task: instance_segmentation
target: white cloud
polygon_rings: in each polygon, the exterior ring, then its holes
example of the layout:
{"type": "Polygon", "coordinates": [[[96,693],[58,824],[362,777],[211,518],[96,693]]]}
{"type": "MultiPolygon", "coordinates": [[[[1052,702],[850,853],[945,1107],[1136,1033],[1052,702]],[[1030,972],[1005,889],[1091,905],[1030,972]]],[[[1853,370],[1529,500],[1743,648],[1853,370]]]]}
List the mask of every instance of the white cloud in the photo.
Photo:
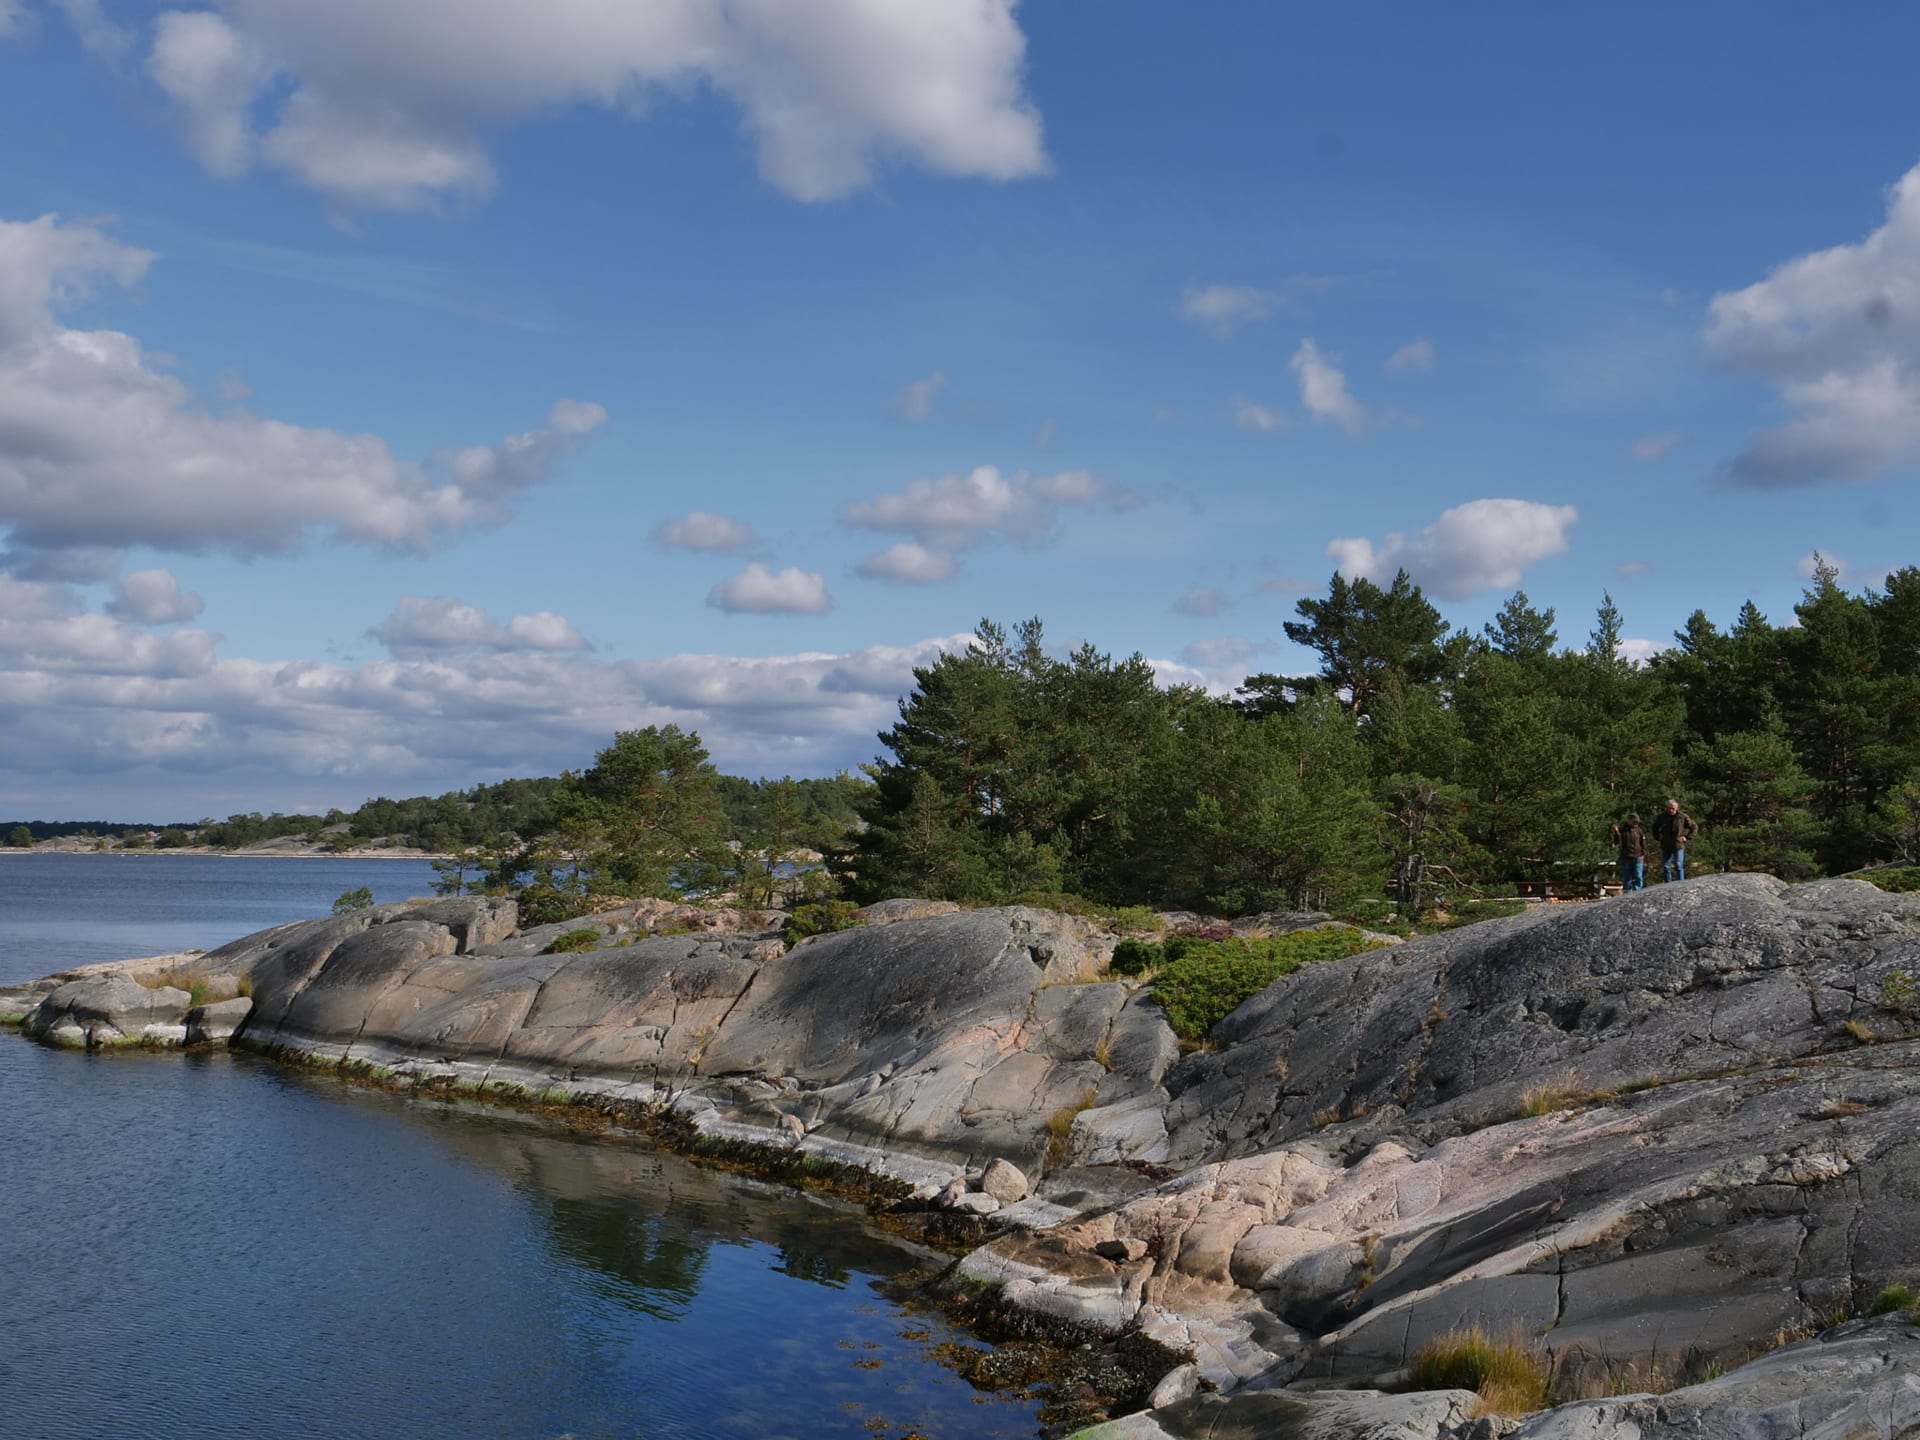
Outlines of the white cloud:
{"type": "Polygon", "coordinates": [[[1710,302],[1704,340],[1726,366],[1771,382],[1796,418],[1759,434],[1724,469],[1725,478],[1739,488],[1769,489],[1824,482],[1866,480],[1888,470],[1920,464],[1920,165],[1892,186],[1885,223],[1862,240],[1794,258],[1746,289],[1715,295],[1710,302]]]}
{"type": "Polygon", "coordinates": [[[1255,655],[1273,648],[1270,643],[1257,643],[1243,636],[1233,635],[1198,640],[1183,646],[1181,653],[1182,662],[1217,679],[1228,679],[1235,683],[1246,677],[1248,665],[1255,655]]]}
{"type": "Polygon", "coordinates": [[[1297,577],[1288,575],[1270,578],[1260,582],[1255,589],[1260,593],[1277,594],[1300,594],[1308,592],[1314,588],[1311,584],[1297,577]]]}
{"type": "Polygon", "coordinates": [[[25,8],[24,0],[0,0],[0,40],[24,33],[29,23],[30,18],[25,8]]]}
{"type": "Polygon", "coordinates": [[[730,613],[790,613],[823,614],[833,607],[821,574],[791,567],[774,573],[761,561],[752,561],[742,572],[712,589],[707,598],[708,606],[730,613]]]}
{"type": "Polygon", "coordinates": [[[75,611],[70,593],[0,576],[0,790],[22,807],[76,813],[138,793],[181,816],[311,802],[352,805],[371,794],[433,793],[507,775],[540,775],[582,765],[620,729],[667,722],[698,730],[722,768],[739,773],[822,773],[872,758],[875,733],[893,718],[897,699],[912,687],[911,669],[970,642],[966,634],[856,651],[745,657],[694,654],[615,662],[576,653],[442,653],[352,665],[218,656],[215,637],[197,629],[152,633],[100,614],[75,611]]]}
{"type": "Polygon", "coordinates": [[[651,539],[657,544],[700,551],[735,551],[753,548],[759,542],[752,528],[744,522],[709,512],[695,511],[660,524],[652,533],[651,539]]]}
{"type": "Polygon", "coordinates": [[[1649,463],[1662,458],[1681,442],[1682,436],[1677,432],[1665,432],[1641,437],[1631,448],[1631,455],[1637,461],[1649,463]]]}
{"type": "Polygon", "coordinates": [[[130,573],[118,582],[114,599],[107,606],[108,613],[116,618],[140,624],[170,624],[190,621],[198,617],[204,609],[204,602],[197,593],[182,593],[175,575],[164,569],[148,569],[130,573]]]}
{"type": "Polygon", "coordinates": [[[1180,314],[1184,320],[1205,327],[1221,337],[1228,336],[1241,325],[1264,320],[1287,303],[1282,292],[1225,284],[1212,284],[1202,287],[1189,287],[1182,291],[1180,314]]]}
{"type": "Polygon", "coordinates": [[[861,577],[902,585],[936,584],[951,580],[957,573],[959,564],[951,554],[932,550],[916,542],[902,541],[860,561],[856,571],[861,577]]]}
{"type": "Polygon", "coordinates": [[[1058,435],[1059,429],[1058,420],[1054,417],[1047,417],[1037,429],[1033,438],[1035,448],[1046,449],[1051,447],[1058,435]]]}
{"type": "Polygon", "coordinates": [[[575,627],[561,615],[545,611],[511,617],[504,625],[496,623],[481,609],[447,596],[425,597],[408,595],[400,598],[390,616],[368,632],[400,660],[478,652],[505,653],[582,651],[591,648],[575,627]]]}
{"type": "Polygon", "coordinates": [[[1216,587],[1194,586],[1176,598],[1171,607],[1175,612],[1194,618],[1210,618],[1216,616],[1230,604],[1228,597],[1216,587]]]}
{"type": "Polygon", "coordinates": [[[1266,433],[1288,428],[1291,422],[1284,412],[1253,402],[1243,395],[1235,393],[1230,399],[1235,426],[1239,429],[1255,433],[1266,433]]]}
{"type": "Polygon", "coordinates": [[[1623,638],[1620,644],[1620,651],[1623,657],[1636,666],[1644,665],[1656,655],[1673,648],[1670,642],[1639,638],[1623,638]]]}
{"type": "Polygon", "coordinates": [[[1630,561],[1620,564],[1617,568],[1617,574],[1620,578],[1629,579],[1648,572],[1651,568],[1648,563],[1641,561],[1630,561]]]}
{"type": "Polygon", "coordinates": [[[0,527],[9,530],[11,552],[109,551],[137,544],[172,552],[226,551],[247,556],[290,550],[316,536],[418,552],[458,530],[504,521],[509,499],[540,481],[574,442],[606,419],[599,405],[561,400],[542,425],[492,445],[443,451],[428,464],[397,458],[377,436],[298,426],[247,412],[215,415],[131,336],[117,331],[66,329],[55,317],[56,308],[77,301],[99,279],[130,285],[144,274],[154,257],[83,225],[63,225],[51,216],[28,222],[0,222],[0,527]]]}
{"type": "Polygon", "coordinates": [[[1338,570],[1349,578],[1366,578],[1382,584],[1404,568],[1419,585],[1446,599],[1460,600],[1490,588],[1506,590],[1518,587],[1527,567],[1568,549],[1567,532],[1579,517],[1576,508],[1514,499],[1480,499],[1446,510],[1435,523],[1412,535],[1392,533],[1378,546],[1366,538],[1339,538],[1329,543],[1326,553],[1335,559],[1338,570]]]}
{"type": "Polygon", "coordinates": [[[210,12],[169,11],[157,17],[146,67],[150,79],[180,107],[188,146],[209,172],[224,179],[244,174],[254,156],[254,141],[248,114],[257,94],[271,76],[273,67],[240,31],[210,12]]]}
{"type": "Polygon", "coordinates": [[[255,157],[350,208],[423,209],[490,194],[496,183],[484,137],[517,120],[585,103],[633,115],[707,90],[736,104],[766,180],[803,201],[842,197],[870,184],[878,162],[904,160],[941,174],[1006,180],[1045,173],[1040,117],[1024,92],[1025,38],[1014,17],[1015,0],[918,0],[911,7],[844,0],[634,4],[629,0],[550,0],[542,6],[446,0],[222,0],[200,9],[170,12],[156,24],[147,73],[183,113],[192,147],[217,173],[232,174],[255,157]]]}
{"type": "Polygon", "coordinates": [[[925,377],[909,383],[894,397],[893,408],[900,417],[911,423],[922,423],[932,415],[937,399],[950,383],[944,372],[937,369],[925,377]]]}
{"type": "Polygon", "coordinates": [[[1407,370],[1430,371],[1434,365],[1435,349],[1432,341],[1425,337],[1417,337],[1399,348],[1387,361],[1385,369],[1390,374],[1407,370]]]}
{"type": "Polygon", "coordinates": [[[995,466],[980,466],[968,472],[915,480],[903,490],[844,505],[842,518],[861,528],[905,534],[928,549],[951,552],[977,545],[996,535],[1023,544],[1038,544],[1053,534],[1062,507],[1127,508],[1140,502],[1134,492],[1107,484],[1082,469],[1037,476],[1023,471],[1006,476],[995,466]]]}
{"type": "Polygon", "coordinates": [[[1311,338],[1303,339],[1289,363],[1289,370],[1298,377],[1302,406],[1317,423],[1331,421],[1341,425],[1351,435],[1357,437],[1364,431],[1367,421],[1367,409],[1348,391],[1345,376],[1337,364],[1337,357],[1324,356],[1311,338]]]}

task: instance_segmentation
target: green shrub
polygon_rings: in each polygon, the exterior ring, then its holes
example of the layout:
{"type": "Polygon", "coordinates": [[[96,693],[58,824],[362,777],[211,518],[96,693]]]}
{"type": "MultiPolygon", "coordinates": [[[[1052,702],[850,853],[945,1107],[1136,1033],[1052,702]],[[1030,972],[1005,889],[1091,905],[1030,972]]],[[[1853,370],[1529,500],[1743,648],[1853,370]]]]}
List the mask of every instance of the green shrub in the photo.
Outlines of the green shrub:
{"type": "Polygon", "coordinates": [[[1869,1313],[1875,1315],[1914,1310],[1920,1303],[1920,1294],[1911,1286],[1904,1284],[1891,1284],[1882,1289],[1871,1306],[1869,1313]]]}
{"type": "Polygon", "coordinates": [[[550,942],[543,953],[550,954],[564,954],[580,952],[589,948],[601,938],[601,931],[591,927],[583,927],[562,932],[550,942]]]}
{"type": "Polygon", "coordinates": [[[332,904],[333,915],[343,915],[370,908],[374,905],[374,898],[369,887],[361,886],[341,893],[332,904]]]}
{"type": "Polygon", "coordinates": [[[1159,933],[1165,929],[1165,923],[1157,912],[1145,905],[1132,905],[1117,908],[1106,918],[1110,928],[1117,932],[1159,933]]]}
{"type": "Polygon", "coordinates": [[[1139,975],[1158,968],[1163,962],[1163,949],[1160,945],[1136,939],[1123,939],[1116,944],[1108,968],[1114,973],[1131,976],[1139,975]]]}
{"type": "Polygon", "coordinates": [[[1912,1018],[1916,1009],[1916,986],[1913,977],[1905,970],[1892,970],[1881,980],[1879,1004],[1881,1008],[1906,1018],[1912,1018]]]}
{"type": "Polygon", "coordinates": [[[1883,890],[1900,893],[1920,891],[1920,865],[1907,866],[1863,872],[1857,878],[1865,880],[1883,890]]]}
{"type": "Polygon", "coordinates": [[[515,893],[521,926],[529,928],[563,922],[588,913],[596,902],[576,888],[537,883],[525,887],[515,893]]]}
{"type": "Polygon", "coordinates": [[[785,937],[789,945],[797,944],[801,940],[812,936],[837,932],[860,924],[858,917],[859,906],[852,901],[842,900],[827,900],[797,907],[789,918],[785,931],[785,937]]]}
{"type": "Polygon", "coordinates": [[[1310,929],[1264,939],[1211,940],[1175,935],[1161,949],[1163,962],[1155,978],[1153,991],[1175,1033],[1192,1042],[1203,1039],[1227,1014],[1268,985],[1307,964],[1333,960],[1375,948],[1377,943],[1351,929],[1310,929]]]}

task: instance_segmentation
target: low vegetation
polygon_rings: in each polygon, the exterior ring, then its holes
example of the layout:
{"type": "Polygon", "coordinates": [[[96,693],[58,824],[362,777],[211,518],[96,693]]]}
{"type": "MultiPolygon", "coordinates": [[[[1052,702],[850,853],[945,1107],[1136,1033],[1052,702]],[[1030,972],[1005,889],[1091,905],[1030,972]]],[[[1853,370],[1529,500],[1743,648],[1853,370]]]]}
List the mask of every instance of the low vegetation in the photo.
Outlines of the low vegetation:
{"type": "Polygon", "coordinates": [[[600,930],[590,927],[583,927],[565,931],[553,938],[542,953],[551,954],[565,954],[581,952],[590,948],[602,938],[600,930]]]}
{"type": "Polygon", "coordinates": [[[1920,1304],[1920,1292],[1910,1285],[1896,1283],[1884,1287],[1876,1297],[1868,1313],[1874,1315],[1882,1315],[1905,1311],[1914,1311],[1920,1304]]]}
{"type": "Polygon", "coordinates": [[[1465,1389],[1478,1394],[1482,1415],[1520,1416],[1543,1408],[1549,1400],[1549,1376],[1545,1360],[1515,1332],[1497,1339],[1479,1324],[1436,1337],[1416,1351],[1409,1368],[1409,1388],[1416,1390],[1465,1389]]]}
{"type": "Polygon", "coordinates": [[[823,934],[833,933],[862,924],[858,914],[859,906],[848,900],[826,900],[796,907],[788,919],[785,929],[785,938],[790,946],[804,939],[823,934]]]}
{"type": "Polygon", "coordinates": [[[1296,931],[1267,939],[1172,937],[1160,947],[1158,960],[1148,965],[1152,973],[1153,993],[1177,1035],[1189,1042],[1201,1042],[1229,1013],[1268,985],[1306,965],[1342,958],[1375,948],[1381,943],[1345,926],[1296,931]]]}
{"type": "Polygon", "coordinates": [[[342,892],[333,902],[332,913],[337,916],[372,908],[374,904],[374,898],[370,888],[365,885],[342,892]]]}

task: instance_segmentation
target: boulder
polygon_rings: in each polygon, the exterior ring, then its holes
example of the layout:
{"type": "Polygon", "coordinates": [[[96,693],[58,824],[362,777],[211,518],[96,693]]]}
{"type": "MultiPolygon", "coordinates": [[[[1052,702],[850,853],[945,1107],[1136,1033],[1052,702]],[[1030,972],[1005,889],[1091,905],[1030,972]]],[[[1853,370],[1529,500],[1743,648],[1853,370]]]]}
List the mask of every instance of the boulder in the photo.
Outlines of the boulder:
{"type": "Polygon", "coordinates": [[[123,974],[109,974],[68,982],[41,999],[22,1024],[25,1034],[57,1044],[91,1049],[143,1043],[173,1045],[185,1042],[184,1020],[193,1000],[188,991],[170,986],[146,986],[123,974]]]}
{"type": "Polygon", "coordinates": [[[893,898],[862,907],[855,914],[862,924],[877,926],[947,914],[957,913],[962,907],[952,901],[909,898],[893,898]]]}
{"type": "Polygon", "coordinates": [[[246,1021],[253,1007],[253,1001],[247,997],[236,997],[228,1000],[202,1004],[188,1011],[184,1017],[185,1043],[189,1045],[226,1044],[246,1021]]]}
{"type": "Polygon", "coordinates": [[[1018,1167],[1003,1159],[995,1159],[986,1166],[980,1181],[980,1190],[993,1197],[1002,1205],[1011,1205],[1025,1198],[1031,1189],[1026,1176],[1018,1167]]]}

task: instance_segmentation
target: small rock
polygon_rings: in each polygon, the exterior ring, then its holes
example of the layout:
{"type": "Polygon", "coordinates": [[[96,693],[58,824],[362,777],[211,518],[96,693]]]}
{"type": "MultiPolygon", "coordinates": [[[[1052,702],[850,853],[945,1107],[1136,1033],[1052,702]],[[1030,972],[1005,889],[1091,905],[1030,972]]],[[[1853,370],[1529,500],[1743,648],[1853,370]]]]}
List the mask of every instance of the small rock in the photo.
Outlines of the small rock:
{"type": "Polygon", "coordinates": [[[1023,1171],[1005,1159],[995,1159],[987,1165],[980,1182],[981,1191],[992,1196],[1001,1204],[1011,1204],[1020,1201],[1029,1193],[1030,1185],[1023,1171]]]}
{"type": "Polygon", "coordinates": [[[999,1200],[989,1194],[982,1192],[961,1193],[952,1203],[950,1207],[963,1213],[982,1215],[993,1214],[1001,1208],[999,1200]]]}
{"type": "MultiPolygon", "coordinates": [[[[1150,1410],[1173,1405],[1190,1398],[1198,1392],[1201,1377],[1198,1364],[1188,1363],[1179,1366],[1166,1374],[1151,1393],[1147,1403],[1150,1410]]],[[[1474,1440],[1497,1440],[1497,1437],[1474,1437],[1474,1440]]]]}
{"type": "Polygon", "coordinates": [[[1102,1241],[1095,1245],[1094,1253],[1102,1258],[1119,1263],[1133,1262],[1143,1257],[1147,1253],[1148,1245],[1144,1240],[1129,1237],[1102,1241]]]}
{"type": "Polygon", "coordinates": [[[942,1208],[952,1209],[957,1207],[960,1200],[968,1194],[967,1180],[962,1176],[957,1176],[938,1192],[935,1203],[942,1208]]]}
{"type": "Polygon", "coordinates": [[[782,1114],[780,1124],[783,1129],[796,1137],[804,1137],[806,1133],[806,1125],[797,1117],[790,1114],[782,1114]]]}

